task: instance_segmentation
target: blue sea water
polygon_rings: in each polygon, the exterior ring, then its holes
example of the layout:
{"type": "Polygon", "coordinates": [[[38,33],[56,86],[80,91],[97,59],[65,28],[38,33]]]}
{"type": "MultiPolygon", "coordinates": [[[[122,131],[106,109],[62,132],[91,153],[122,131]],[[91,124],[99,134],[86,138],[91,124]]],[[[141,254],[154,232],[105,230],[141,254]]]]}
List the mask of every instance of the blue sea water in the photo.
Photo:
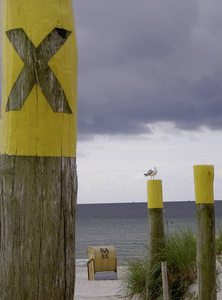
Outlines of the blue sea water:
{"type": "MultiPolygon", "coordinates": [[[[126,261],[139,256],[141,252],[145,250],[148,245],[148,214],[147,203],[115,203],[111,204],[78,204],[76,218],[76,266],[85,266],[88,260],[87,249],[88,246],[114,246],[116,250],[118,265],[124,265],[126,261]]],[[[165,232],[172,232],[177,230],[189,228],[195,233],[196,231],[196,207],[195,202],[191,201],[183,202],[164,202],[164,228],[165,232]]],[[[215,201],[215,214],[216,232],[222,225],[222,201],[215,201]]]]}

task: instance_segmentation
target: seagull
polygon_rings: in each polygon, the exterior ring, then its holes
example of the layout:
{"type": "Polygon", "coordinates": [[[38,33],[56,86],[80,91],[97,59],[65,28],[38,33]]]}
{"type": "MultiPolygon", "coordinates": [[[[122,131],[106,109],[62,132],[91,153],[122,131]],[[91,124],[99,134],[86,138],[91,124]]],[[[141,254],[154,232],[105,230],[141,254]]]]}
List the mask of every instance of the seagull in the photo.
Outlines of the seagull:
{"type": "Polygon", "coordinates": [[[151,179],[154,179],[154,177],[157,173],[157,171],[156,167],[153,167],[153,168],[148,171],[148,172],[143,175],[147,176],[151,176],[151,179]]]}

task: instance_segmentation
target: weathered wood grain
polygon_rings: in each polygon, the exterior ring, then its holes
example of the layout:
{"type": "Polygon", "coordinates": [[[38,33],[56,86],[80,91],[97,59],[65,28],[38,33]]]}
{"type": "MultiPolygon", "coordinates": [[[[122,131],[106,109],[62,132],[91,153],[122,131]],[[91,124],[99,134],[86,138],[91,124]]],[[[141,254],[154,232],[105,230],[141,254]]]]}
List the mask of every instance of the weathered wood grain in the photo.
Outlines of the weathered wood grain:
{"type": "Polygon", "coordinates": [[[151,253],[151,256],[157,257],[155,256],[162,251],[164,243],[164,230],[163,213],[163,209],[161,208],[151,208],[153,209],[148,209],[148,216],[149,236],[149,249],[151,253]]]}
{"type": "Polygon", "coordinates": [[[161,263],[162,277],[163,293],[163,300],[169,300],[169,296],[168,283],[167,265],[166,261],[161,263]]]}
{"type": "MultiPolygon", "coordinates": [[[[156,259],[159,258],[159,254],[160,254],[163,248],[164,244],[164,230],[163,213],[163,209],[161,208],[149,208],[148,211],[148,219],[149,237],[149,241],[148,245],[149,249],[149,262],[147,268],[147,273],[149,273],[149,270],[152,269],[156,262],[156,259]]],[[[146,289],[146,299],[151,300],[153,299],[151,292],[153,287],[147,282],[146,289]]]]}
{"type": "Polygon", "coordinates": [[[215,219],[214,204],[196,204],[197,218],[197,261],[198,283],[198,300],[217,300],[216,285],[216,261],[215,238],[215,219]]]}
{"type": "Polygon", "coordinates": [[[7,155],[0,155],[0,190],[1,228],[0,279],[0,298],[9,300],[40,299],[59,299],[73,299],[75,276],[75,217],[77,188],[76,159],[64,157],[34,157],[7,155]]]}

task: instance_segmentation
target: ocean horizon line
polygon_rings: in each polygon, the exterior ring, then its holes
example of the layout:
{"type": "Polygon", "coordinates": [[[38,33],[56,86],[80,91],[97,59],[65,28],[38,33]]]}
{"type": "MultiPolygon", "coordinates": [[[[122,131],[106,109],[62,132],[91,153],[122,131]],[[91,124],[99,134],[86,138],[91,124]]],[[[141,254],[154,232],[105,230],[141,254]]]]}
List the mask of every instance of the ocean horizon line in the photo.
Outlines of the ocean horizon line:
{"type": "MultiPolygon", "coordinates": [[[[77,205],[104,205],[121,204],[142,204],[147,203],[147,201],[143,201],[135,202],[137,201],[131,202],[92,202],[82,203],[78,203],[78,201],[77,200],[77,205]]],[[[184,202],[182,203],[190,202],[194,202],[195,204],[195,200],[166,200],[164,201],[163,199],[163,203],[179,203],[184,202]]],[[[215,199],[214,202],[218,202],[222,201],[222,199],[215,199]]]]}
{"type": "MultiPolygon", "coordinates": [[[[133,219],[148,218],[148,211],[147,202],[123,202],[121,203],[115,203],[81,204],[77,204],[77,211],[76,213],[77,219],[89,218],[90,219],[95,219],[99,218],[104,219],[109,219],[113,218],[120,219],[133,219]]],[[[167,202],[163,202],[163,208],[164,218],[196,218],[196,205],[195,201],[169,201],[167,202]]],[[[215,216],[222,217],[222,200],[218,200],[214,202],[215,210],[215,216]]]]}

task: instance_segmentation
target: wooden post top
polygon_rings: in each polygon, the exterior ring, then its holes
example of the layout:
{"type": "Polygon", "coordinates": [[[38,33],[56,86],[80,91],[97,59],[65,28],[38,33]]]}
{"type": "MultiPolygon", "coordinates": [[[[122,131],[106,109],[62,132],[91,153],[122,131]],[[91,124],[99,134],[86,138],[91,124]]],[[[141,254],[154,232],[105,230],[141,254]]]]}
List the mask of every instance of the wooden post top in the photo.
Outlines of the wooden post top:
{"type": "Polygon", "coordinates": [[[75,157],[76,153],[77,107],[77,52],[76,37],[73,13],[72,0],[37,0],[1,0],[1,13],[2,29],[1,33],[2,45],[2,100],[0,128],[1,132],[0,147],[0,154],[31,156],[42,156],[75,157]]]}
{"type": "Polygon", "coordinates": [[[212,165],[195,165],[194,167],[193,165],[194,174],[195,194],[196,204],[207,204],[214,203],[213,183],[214,177],[214,166],[212,165]]]}
{"type": "Polygon", "coordinates": [[[148,205],[148,209],[157,208],[163,208],[163,204],[162,189],[162,180],[148,180],[147,183],[147,193],[148,205]]]}

